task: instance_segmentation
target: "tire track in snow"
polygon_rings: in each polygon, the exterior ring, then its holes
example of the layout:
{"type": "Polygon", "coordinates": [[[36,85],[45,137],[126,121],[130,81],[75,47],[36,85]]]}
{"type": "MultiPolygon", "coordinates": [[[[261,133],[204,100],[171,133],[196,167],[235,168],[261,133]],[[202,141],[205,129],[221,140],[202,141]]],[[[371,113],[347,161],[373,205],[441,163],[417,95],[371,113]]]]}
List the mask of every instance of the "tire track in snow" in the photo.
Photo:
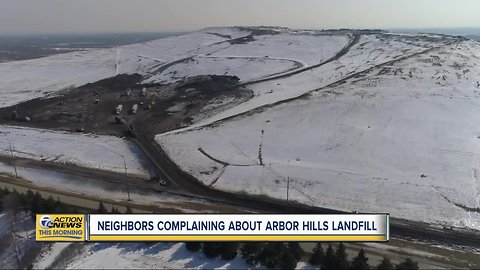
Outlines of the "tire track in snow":
{"type": "Polygon", "coordinates": [[[245,167],[258,166],[258,164],[232,164],[218,159],[212,156],[206,152],[200,147],[197,150],[202,154],[211,160],[224,166],[228,166],[245,167]]]}
{"type": "Polygon", "coordinates": [[[212,182],[208,185],[211,189],[223,175],[225,171],[227,166],[223,166],[221,169],[221,171],[219,175],[214,180],[213,178],[212,182]]]}
{"type": "Polygon", "coordinates": [[[443,199],[455,206],[464,210],[468,212],[471,212],[480,213],[480,208],[474,207],[469,207],[455,202],[451,200],[445,195],[441,192],[435,187],[432,187],[443,199]]]}

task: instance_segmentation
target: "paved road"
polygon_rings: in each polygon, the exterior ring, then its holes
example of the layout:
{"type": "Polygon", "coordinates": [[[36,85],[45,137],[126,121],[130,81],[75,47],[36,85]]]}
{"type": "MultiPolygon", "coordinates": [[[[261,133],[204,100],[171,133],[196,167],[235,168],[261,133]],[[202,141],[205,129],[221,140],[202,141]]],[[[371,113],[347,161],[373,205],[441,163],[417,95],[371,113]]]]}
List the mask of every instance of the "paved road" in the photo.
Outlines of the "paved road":
{"type": "Polygon", "coordinates": [[[14,189],[18,192],[23,193],[31,190],[34,192],[38,192],[43,198],[47,198],[50,196],[57,199],[63,203],[77,207],[81,209],[97,209],[100,201],[103,203],[105,207],[109,210],[113,207],[117,208],[120,212],[125,212],[128,204],[134,213],[146,213],[154,211],[165,213],[181,213],[180,210],[167,207],[163,207],[155,206],[139,203],[128,202],[127,200],[113,200],[106,197],[99,197],[87,194],[79,194],[74,192],[66,191],[60,188],[53,188],[37,186],[33,183],[23,180],[19,180],[12,177],[0,175],[0,188],[7,188],[12,191],[14,189]]]}
{"type": "MultiPolygon", "coordinates": [[[[231,206],[217,203],[213,201],[196,197],[168,191],[154,183],[138,179],[134,177],[127,177],[113,173],[86,168],[72,166],[70,171],[62,164],[41,161],[22,159],[16,159],[17,168],[20,175],[26,177],[18,179],[6,174],[0,174],[0,187],[8,186],[10,190],[14,188],[21,192],[29,190],[38,191],[46,198],[50,195],[57,197],[63,202],[83,208],[96,209],[100,200],[110,209],[111,205],[117,207],[122,211],[128,204],[133,209],[155,213],[179,213],[183,211],[193,212],[197,211],[220,212],[242,212],[242,208],[238,211],[236,206],[231,206]],[[37,183],[33,177],[37,174],[48,175],[51,179],[51,183],[37,183]],[[88,189],[75,189],[76,185],[85,185],[88,189]],[[99,191],[92,194],[87,191],[91,188],[99,191]],[[127,190],[130,192],[132,200],[128,201],[127,190]],[[65,182],[66,186],[52,184],[65,182]],[[111,196],[109,192],[116,194],[111,196]]],[[[0,156],[0,161],[6,164],[10,163],[11,159],[0,156]]]]}

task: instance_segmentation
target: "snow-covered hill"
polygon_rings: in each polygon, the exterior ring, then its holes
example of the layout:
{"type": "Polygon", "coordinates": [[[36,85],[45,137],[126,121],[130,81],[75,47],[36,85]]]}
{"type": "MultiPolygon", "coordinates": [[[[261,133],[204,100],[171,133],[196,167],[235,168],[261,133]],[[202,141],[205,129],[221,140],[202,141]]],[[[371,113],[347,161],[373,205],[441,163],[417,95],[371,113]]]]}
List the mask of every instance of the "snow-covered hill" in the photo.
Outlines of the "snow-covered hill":
{"type": "Polygon", "coordinates": [[[214,259],[208,259],[200,252],[193,253],[186,249],[184,243],[127,243],[123,244],[113,243],[99,243],[77,247],[69,247],[57,242],[50,251],[43,254],[38,258],[38,262],[34,266],[35,269],[61,268],[68,269],[94,269],[98,268],[109,269],[137,269],[141,268],[156,269],[240,269],[256,268],[248,266],[239,256],[231,261],[221,260],[220,258],[214,259]],[[75,249],[73,258],[69,260],[63,256],[59,255],[62,250],[75,249]]]}
{"type": "Polygon", "coordinates": [[[228,39],[245,36],[250,33],[238,30],[218,28],[220,29],[208,29],[183,35],[169,37],[138,44],[129,45],[108,49],[101,49],[61,54],[37,59],[0,63],[0,107],[10,106],[27,100],[54,94],[61,90],[79,86],[124,73],[139,73],[143,75],[153,73],[164,65],[176,60],[190,57],[200,54],[209,53],[229,46],[228,39]]]}
{"type": "Polygon", "coordinates": [[[437,224],[480,229],[480,157],[480,129],[477,121],[480,117],[480,43],[443,36],[427,35],[363,34],[343,57],[317,68],[276,80],[249,85],[257,94],[253,99],[202,121],[189,128],[156,136],[157,141],[177,164],[206,184],[221,190],[259,194],[285,199],[287,179],[290,179],[290,199],[313,205],[349,211],[390,212],[393,217],[424,221],[437,224]]]}
{"type": "MultiPolygon", "coordinates": [[[[124,73],[140,73],[146,82],[174,82],[189,76],[205,74],[235,75],[254,92],[253,98],[237,106],[232,106],[211,116],[194,116],[196,123],[189,127],[158,135],[155,139],[180,167],[206,184],[218,189],[264,195],[284,199],[286,195],[286,182],[290,179],[290,199],[308,204],[350,211],[389,212],[395,217],[446,225],[480,229],[480,160],[479,156],[480,130],[476,121],[480,116],[480,43],[449,36],[422,34],[400,34],[360,31],[297,31],[280,28],[210,28],[183,35],[115,48],[70,53],[37,59],[0,64],[0,108],[34,98],[53,95],[64,89],[124,73]]],[[[42,154],[48,150],[48,158],[60,155],[48,149],[39,149],[23,141],[14,143],[28,148],[29,156],[42,154]]],[[[122,167],[115,163],[107,163],[104,167],[122,167]]]]}
{"type": "Polygon", "coordinates": [[[301,36],[290,30],[272,30],[271,34],[258,36],[258,41],[248,42],[251,38],[251,30],[242,28],[208,28],[196,32],[164,38],[143,43],[123,46],[107,49],[101,49],[61,54],[37,59],[0,63],[0,107],[9,106],[32,99],[56,94],[57,92],[118,75],[138,73],[144,76],[145,82],[158,82],[167,83],[176,81],[192,75],[212,74],[221,75],[236,75],[244,82],[294,70],[315,62],[324,60],[332,56],[348,42],[348,36],[344,34],[335,35],[301,36]],[[266,52],[276,52],[271,56],[266,52]]]}
{"type": "Polygon", "coordinates": [[[40,129],[10,126],[0,125],[0,155],[9,156],[12,154],[17,157],[68,164],[72,164],[78,166],[123,173],[126,165],[129,174],[138,176],[143,178],[150,179],[156,172],[153,165],[141,150],[133,143],[120,137],[100,135],[73,133],[40,129]]]}

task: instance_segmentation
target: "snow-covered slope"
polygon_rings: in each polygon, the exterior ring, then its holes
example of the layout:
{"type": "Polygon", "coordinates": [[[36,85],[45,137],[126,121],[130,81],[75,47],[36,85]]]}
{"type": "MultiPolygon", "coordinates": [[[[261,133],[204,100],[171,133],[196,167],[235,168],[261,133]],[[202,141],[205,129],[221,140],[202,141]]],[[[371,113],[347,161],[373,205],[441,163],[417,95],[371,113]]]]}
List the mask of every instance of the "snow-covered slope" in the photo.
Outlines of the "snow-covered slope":
{"type": "Polygon", "coordinates": [[[115,50],[109,49],[104,50],[76,52],[29,60],[0,63],[0,106],[5,107],[33,98],[40,97],[56,91],[103,79],[107,77],[115,76],[115,64],[116,55],[115,50]]]}
{"type": "Polygon", "coordinates": [[[301,35],[296,31],[284,29],[273,34],[252,35],[251,30],[243,28],[209,28],[178,36],[164,38],[148,42],[117,47],[109,49],[103,49],[75,52],[29,60],[0,63],[0,107],[10,106],[30,99],[53,95],[59,91],[76,87],[120,74],[138,73],[144,76],[144,82],[153,82],[168,83],[180,80],[188,76],[213,74],[218,75],[235,75],[245,82],[285,73],[307,66],[320,63],[332,57],[351,41],[347,34],[319,35],[310,33],[301,35]]]}
{"type": "Polygon", "coordinates": [[[166,68],[168,69],[149,78],[144,82],[154,82],[171,83],[192,76],[209,74],[237,76],[243,81],[248,81],[265,77],[275,74],[284,73],[295,69],[302,65],[294,61],[286,59],[272,59],[249,57],[221,57],[199,56],[166,68]]]}
{"type": "MultiPolygon", "coordinates": [[[[255,96],[246,102],[240,105],[224,111],[193,125],[185,129],[190,129],[206,125],[232,116],[241,114],[255,109],[259,107],[298,97],[308,92],[322,88],[341,81],[346,78],[354,77],[358,74],[369,70],[378,66],[387,64],[393,61],[398,61],[452,42],[451,38],[431,36],[421,38],[417,36],[413,37],[401,35],[362,35],[355,44],[351,39],[351,47],[345,54],[335,61],[327,62],[323,65],[294,75],[249,85],[248,87],[254,90],[255,96]]],[[[343,49],[339,47],[337,52],[343,49]]],[[[349,46],[345,43],[344,47],[349,46]]],[[[317,64],[324,63],[319,61],[317,64]]],[[[302,35],[297,37],[301,39],[302,35]]]]}
{"type": "Polygon", "coordinates": [[[62,90],[66,90],[120,74],[138,73],[144,76],[145,82],[158,82],[167,83],[180,80],[189,75],[215,74],[220,75],[236,75],[244,82],[286,72],[323,61],[333,56],[347,44],[349,39],[346,34],[332,35],[298,35],[295,31],[283,30],[274,35],[252,35],[250,30],[242,28],[208,28],[196,32],[135,44],[106,49],[94,49],[86,51],[68,53],[30,60],[0,63],[0,107],[10,106],[30,99],[53,95],[62,90]]]}
{"type": "Polygon", "coordinates": [[[289,58],[302,63],[306,66],[322,62],[337,53],[349,40],[346,35],[310,35],[298,33],[288,33],[281,34],[256,36],[254,41],[243,44],[236,44],[227,48],[218,51],[212,54],[212,56],[223,57],[235,56],[252,57],[263,57],[267,56],[270,58],[289,58]]]}
{"type": "Polygon", "coordinates": [[[208,259],[200,252],[193,253],[188,251],[183,243],[154,243],[150,244],[142,243],[127,243],[123,244],[113,243],[98,243],[86,245],[79,250],[75,250],[75,256],[70,260],[63,260],[58,255],[57,249],[66,249],[61,245],[57,245],[50,251],[43,254],[34,266],[35,269],[55,268],[76,269],[96,269],[100,268],[107,269],[137,269],[141,268],[146,269],[246,269],[250,268],[239,256],[233,260],[229,261],[218,259],[208,259]]]}
{"type": "MultiPolygon", "coordinates": [[[[256,266],[251,266],[245,263],[239,254],[232,261],[222,260],[221,258],[209,259],[201,252],[191,252],[186,249],[184,243],[97,243],[73,246],[60,243],[56,243],[42,254],[33,265],[35,269],[61,268],[68,269],[161,269],[263,269],[262,267],[256,266]],[[73,254],[70,260],[60,254],[61,252],[73,254]]],[[[304,262],[298,262],[296,269],[311,269],[312,267],[304,262]]]]}
{"type": "Polygon", "coordinates": [[[341,58],[321,67],[292,76],[249,86],[259,93],[254,99],[202,121],[191,128],[157,136],[157,141],[177,164],[206,184],[222,190],[265,195],[285,199],[287,182],[290,178],[290,198],[303,203],[348,211],[389,212],[395,217],[447,225],[480,229],[480,177],[480,129],[477,122],[480,118],[480,46],[477,42],[434,36],[390,35],[362,35],[359,41],[341,58]],[[317,89],[304,97],[281,103],[273,104],[317,89]],[[221,164],[212,159],[220,160],[229,165],[221,164]]]}
{"type": "Polygon", "coordinates": [[[10,156],[10,144],[13,153],[16,157],[20,157],[62,163],[66,163],[86,167],[123,173],[125,169],[125,161],[128,174],[137,175],[148,179],[155,174],[154,168],[150,161],[137,146],[133,143],[118,137],[88,134],[80,134],[29,128],[0,125],[0,155],[10,156]]]}
{"type": "Polygon", "coordinates": [[[79,86],[123,73],[138,73],[147,76],[172,61],[197,55],[211,52],[230,46],[227,36],[220,36],[215,33],[227,34],[233,38],[241,37],[249,34],[249,32],[239,30],[235,28],[213,28],[178,36],[169,37],[138,44],[134,44],[110,49],[102,49],[68,53],[41,58],[29,60],[0,63],[0,107],[10,106],[27,100],[53,94],[58,91],[72,87],[79,86]]]}

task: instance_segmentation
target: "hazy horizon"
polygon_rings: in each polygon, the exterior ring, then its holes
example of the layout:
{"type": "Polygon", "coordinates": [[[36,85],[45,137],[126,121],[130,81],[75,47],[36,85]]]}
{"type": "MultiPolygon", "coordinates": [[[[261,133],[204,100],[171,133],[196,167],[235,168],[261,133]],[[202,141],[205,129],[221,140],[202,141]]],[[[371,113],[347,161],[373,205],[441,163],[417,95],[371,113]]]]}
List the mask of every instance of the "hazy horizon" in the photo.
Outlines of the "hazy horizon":
{"type": "MultiPolygon", "coordinates": [[[[67,36],[75,37],[88,36],[93,37],[102,36],[100,37],[110,36],[114,37],[115,36],[130,35],[134,36],[149,35],[163,35],[168,36],[179,35],[204,29],[203,27],[198,29],[180,31],[160,31],[134,32],[130,31],[126,32],[77,32],[73,33],[67,32],[59,32],[55,33],[49,32],[28,33],[24,32],[16,33],[4,33],[0,32],[0,37],[8,38],[9,37],[15,38],[16,37],[20,38],[22,37],[49,36],[53,37],[58,36],[69,37],[67,36]]],[[[454,27],[450,28],[347,28],[350,29],[359,30],[366,29],[377,29],[394,32],[415,33],[434,33],[451,35],[480,36],[480,27],[454,27]]],[[[256,26],[240,25],[235,26],[211,26],[214,27],[254,27],[256,26]]],[[[323,30],[319,28],[297,28],[289,27],[290,29],[323,30]]],[[[341,28],[324,28],[324,30],[332,30],[339,29],[341,28]]],[[[266,27],[285,27],[283,26],[273,26],[263,25],[266,27]]]]}
{"type": "Polygon", "coordinates": [[[90,0],[76,1],[54,0],[0,0],[0,34],[74,34],[119,33],[184,32],[201,29],[207,27],[240,25],[245,26],[263,25],[278,26],[300,29],[321,29],[346,28],[361,29],[370,28],[393,29],[439,29],[480,28],[478,17],[480,10],[480,3],[476,0],[464,0],[460,3],[448,0],[406,0],[402,1],[384,0],[339,0],[334,2],[325,0],[304,0],[300,1],[284,0],[177,0],[173,1],[163,0],[90,0]]]}

